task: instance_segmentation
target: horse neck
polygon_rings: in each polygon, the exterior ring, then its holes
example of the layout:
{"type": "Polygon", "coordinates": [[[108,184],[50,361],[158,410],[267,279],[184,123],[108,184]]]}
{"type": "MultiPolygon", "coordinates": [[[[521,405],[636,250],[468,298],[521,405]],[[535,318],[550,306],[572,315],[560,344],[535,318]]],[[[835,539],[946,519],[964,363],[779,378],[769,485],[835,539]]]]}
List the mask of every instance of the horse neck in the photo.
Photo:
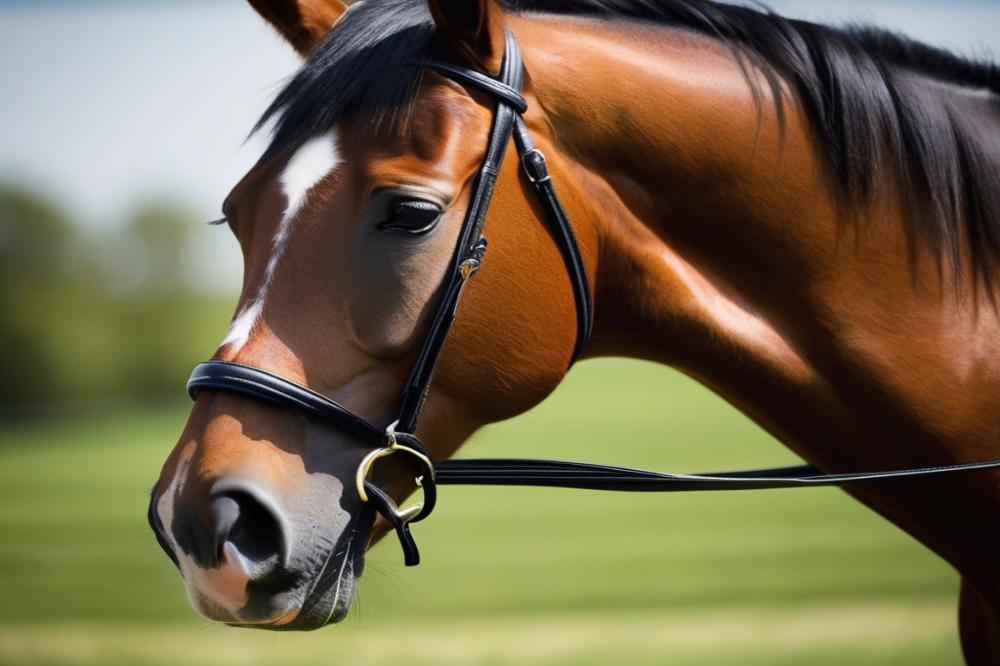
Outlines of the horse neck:
{"type": "MultiPolygon", "coordinates": [[[[760,118],[742,73],[726,50],[709,40],[678,31],[673,39],[650,42],[662,28],[600,24],[587,21],[537,19],[523,32],[531,89],[545,115],[560,156],[572,156],[560,164],[570,182],[566,200],[576,200],[579,192],[589,205],[569,211],[578,234],[599,236],[591,266],[595,276],[595,330],[588,352],[593,355],[616,354],[648,359],[673,365],[705,382],[776,431],[782,426],[770,422],[767,409],[743,398],[753,386],[786,386],[810,381],[813,373],[767,309],[770,282],[785,282],[779,274],[767,275],[768,255],[791,251],[787,237],[779,238],[781,208],[796,204],[763,200],[775,209],[767,220],[759,205],[761,193],[773,186],[775,175],[763,173],[766,168],[814,173],[805,137],[790,131],[782,151],[773,112],[764,109],[760,118]]],[[[806,191],[815,184],[795,183],[791,186],[806,191]]]]}
{"type": "MultiPolygon", "coordinates": [[[[864,211],[865,225],[845,224],[814,148],[809,124],[789,96],[783,134],[769,99],[757,104],[729,51],[711,39],[676,30],[664,40],[663,27],[532,17],[514,27],[524,44],[535,110],[532,124],[553,156],[554,172],[595,281],[595,330],[586,355],[628,355],[672,365],[706,384],[803,457],[830,471],[882,469],[994,458],[1000,435],[1000,323],[991,307],[980,315],[943,283],[933,258],[919,254],[915,270],[900,211],[890,189],[864,211]]],[[[995,550],[983,546],[982,520],[956,524],[951,515],[994,515],[1000,508],[1000,488],[990,474],[925,485],[922,494],[884,487],[850,491],[965,571],[995,567],[995,550]]],[[[993,544],[1000,542],[1000,529],[992,529],[993,544]]]]}
{"type": "MultiPolygon", "coordinates": [[[[913,339],[911,326],[945,336],[973,329],[942,289],[933,261],[924,261],[916,274],[909,270],[907,240],[897,207],[887,195],[864,214],[881,222],[848,233],[812,140],[809,123],[788,94],[784,129],[764,84],[763,100],[756,99],[729,48],[708,37],[659,26],[534,17],[515,27],[524,42],[531,89],[548,125],[570,191],[566,198],[588,201],[570,213],[579,234],[597,236],[591,266],[595,274],[595,331],[588,353],[634,356],[673,365],[707,384],[809,460],[838,469],[896,461],[904,446],[909,457],[960,457],[965,431],[978,426],[968,406],[941,399],[941,385],[950,385],[957,395],[970,388],[958,353],[946,358],[940,347],[913,339]],[[843,451],[843,440],[873,442],[866,451],[843,451]],[[905,365],[900,356],[925,360],[919,371],[905,365]],[[942,383],[929,391],[928,376],[942,383]]],[[[1000,389],[1000,368],[993,368],[979,379],[1000,389]]],[[[976,334],[983,339],[998,327],[979,324],[976,334]]]]}

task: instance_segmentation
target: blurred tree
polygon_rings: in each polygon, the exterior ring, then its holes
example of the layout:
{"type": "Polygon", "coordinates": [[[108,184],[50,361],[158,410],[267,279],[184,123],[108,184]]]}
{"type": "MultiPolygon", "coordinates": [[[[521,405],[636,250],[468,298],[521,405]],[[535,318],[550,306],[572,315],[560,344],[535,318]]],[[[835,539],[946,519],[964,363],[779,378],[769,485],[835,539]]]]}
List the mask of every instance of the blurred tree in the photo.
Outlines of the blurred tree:
{"type": "Polygon", "coordinates": [[[30,193],[7,186],[0,185],[0,275],[6,278],[13,277],[43,281],[60,280],[64,271],[74,263],[70,258],[74,231],[66,215],[54,205],[30,193]]]}
{"type": "Polygon", "coordinates": [[[150,202],[139,207],[120,231],[112,245],[118,249],[110,261],[101,264],[117,275],[114,282],[114,316],[120,331],[128,331],[129,341],[123,341],[123,379],[132,391],[143,393],[178,393],[182,388],[193,363],[211,354],[226,324],[230,306],[220,307],[219,299],[210,297],[200,290],[190,263],[195,239],[204,228],[192,216],[169,202],[150,202]]]}
{"type": "Polygon", "coordinates": [[[161,201],[141,206],[123,227],[99,235],[87,234],[59,208],[36,195],[8,186],[0,187],[0,416],[14,416],[30,403],[50,403],[67,399],[146,396],[156,394],[181,395],[185,376],[192,364],[211,353],[233,307],[229,299],[207,294],[191,277],[191,255],[199,225],[178,207],[161,201]]]}
{"type": "Polygon", "coordinates": [[[104,253],[101,263],[114,291],[125,294],[137,294],[187,292],[198,287],[191,282],[188,263],[192,241],[197,226],[191,215],[171,203],[159,201],[142,204],[134,213],[122,228],[114,232],[107,240],[107,248],[111,253],[104,253]]]}
{"type": "Polygon", "coordinates": [[[67,369],[73,365],[72,345],[74,333],[79,332],[77,316],[88,305],[86,296],[94,292],[96,276],[86,257],[77,251],[77,232],[62,210],[34,195],[8,187],[0,187],[0,370],[4,381],[0,383],[0,403],[7,405],[45,398],[51,381],[57,392],[65,392],[67,369]]]}

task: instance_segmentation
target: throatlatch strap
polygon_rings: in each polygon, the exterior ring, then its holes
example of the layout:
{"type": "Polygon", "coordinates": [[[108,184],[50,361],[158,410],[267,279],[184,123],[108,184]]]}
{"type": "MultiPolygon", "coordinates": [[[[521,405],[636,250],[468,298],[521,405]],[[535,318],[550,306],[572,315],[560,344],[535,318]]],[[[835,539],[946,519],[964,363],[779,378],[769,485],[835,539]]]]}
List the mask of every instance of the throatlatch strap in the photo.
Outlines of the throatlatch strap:
{"type": "Polygon", "coordinates": [[[521,160],[522,168],[534,191],[542,209],[544,218],[553,234],[571,282],[577,313],[577,337],[570,365],[577,360],[590,337],[593,321],[591,296],[586,271],[576,238],[564,208],[555,190],[543,153],[534,147],[530,134],[522,118],[518,117],[515,123],[514,137],[521,160]]]}

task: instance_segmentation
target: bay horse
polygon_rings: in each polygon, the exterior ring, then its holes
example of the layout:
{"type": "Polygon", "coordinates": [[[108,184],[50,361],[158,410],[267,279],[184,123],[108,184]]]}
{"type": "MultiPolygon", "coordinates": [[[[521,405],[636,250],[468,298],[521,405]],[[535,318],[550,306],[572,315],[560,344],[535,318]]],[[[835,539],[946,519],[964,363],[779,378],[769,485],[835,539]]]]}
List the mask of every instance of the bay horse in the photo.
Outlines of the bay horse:
{"type": "MultiPolygon", "coordinates": [[[[1000,325],[995,294],[1000,239],[1000,70],[871,28],[837,29],[709,0],[369,0],[349,8],[338,0],[251,0],[251,4],[306,60],[260,121],[274,130],[270,148],[227,198],[222,211],[243,252],[245,268],[240,304],[214,359],[260,368],[297,382],[383,428],[389,425],[440,296],[490,130],[496,100],[477,87],[414,64],[435,56],[492,75],[502,66],[505,34],[515,35],[524,53],[524,123],[547,162],[573,229],[593,299],[593,330],[581,358],[620,355],[668,363],[707,385],[808,461],[828,472],[940,465],[999,457],[1000,447],[1000,325]]],[[[366,452],[352,434],[301,412],[223,391],[202,391],[153,491],[149,515],[161,544],[180,569],[192,605],[209,619],[245,627],[311,630],[346,616],[366,549],[390,529],[386,521],[365,522],[354,473],[366,452]]],[[[563,259],[512,153],[502,161],[485,224],[490,256],[466,290],[417,431],[435,460],[447,459],[480,427],[527,411],[551,393],[568,370],[577,339],[577,304],[563,259]]],[[[962,575],[959,616],[964,654],[971,665],[1000,662],[1000,475],[986,472],[848,490],[951,563],[962,575]]],[[[416,489],[405,463],[388,458],[372,478],[397,503],[416,489]]]]}

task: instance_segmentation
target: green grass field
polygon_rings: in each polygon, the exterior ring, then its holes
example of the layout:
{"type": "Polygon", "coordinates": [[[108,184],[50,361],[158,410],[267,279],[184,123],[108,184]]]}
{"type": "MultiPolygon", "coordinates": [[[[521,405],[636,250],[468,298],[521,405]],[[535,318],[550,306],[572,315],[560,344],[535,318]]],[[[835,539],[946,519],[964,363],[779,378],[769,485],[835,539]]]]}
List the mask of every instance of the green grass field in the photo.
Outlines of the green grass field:
{"type": "MultiPolygon", "coordinates": [[[[144,525],[147,492],[182,425],[188,405],[105,408],[61,421],[0,430],[0,663],[9,664],[534,664],[961,664],[954,619],[957,576],[923,547],[837,490],[817,489],[653,496],[539,489],[443,488],[435,516],[414,528],[425,563],[408,571],[392,538],[372,552],[353,613],[342,625],[309,634],[278,634],[232,630],[202,621],[189,609],[178,576],[144,525]]],[[[553,397],[534,412],[482,432],[464,450],[465,455],[529,455],[581,459],[680,471],[789,463],[794,457],[735,411],[687,379],[652,365],[620,361],[589,361],[577,368],[553,397]]]]}

